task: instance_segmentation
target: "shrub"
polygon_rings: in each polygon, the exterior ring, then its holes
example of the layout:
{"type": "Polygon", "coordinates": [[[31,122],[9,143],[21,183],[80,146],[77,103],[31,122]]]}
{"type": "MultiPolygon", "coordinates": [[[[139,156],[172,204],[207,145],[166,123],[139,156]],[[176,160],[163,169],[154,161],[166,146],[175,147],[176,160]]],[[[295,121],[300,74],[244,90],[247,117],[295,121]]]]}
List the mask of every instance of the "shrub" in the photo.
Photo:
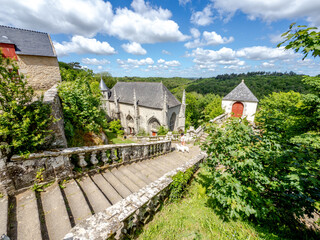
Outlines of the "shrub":
{"type": "MultiPolygon", "coordinates": [[[[81,130],[85,132],[93,132],[97,134],[103,129],[108,129],[107,120],[104,112],[100,107],[100,98],[101,94],[99,90],[93,91],[91,86],[85,78],[79,78],[74,81],[70,81],[64,82],[59,85],[59,95],[62,101],[63,111],[65,123],[65,130],[67,138],[71,138],[74,136],[75,130],[81,130]]],[[[96,88],[92,82],[92,84],[95,90],[96,88]]]]}
{"type": "Polygon", "coordinates": [[[167,134],[169,130],[163,126],[160,126],[157,133],[159,135],[166,135],[167,134]]]}
{"type": "Polygon", "coordinates": [[[0,52],[0,142],[6,142],[11,149],[13,153],[17,153],[21,155],[26,155],[41,148],[45,142],[46,137],[51,132],[48,129],[53,120],[51,113],[51,109],[49,105],[43,103],[43,98],[41,97],[36,101],[32,102],[35,97],[34,92],[25,79],[24,76],[19,74],[17,65],[14,60],[4,58],[0,52]]]}
{"type": "Polygon", "coordinates": [[[124,134],[124,130],[123,132],[120,120],[114,120],[109,123],[109,127],[110,131],[117,134],[118,135],[122,135],[124,134]]]}
{"type": "Polygon", "coordinates": [[[208,153],[207,166],[211,174],[208,181],[207,192],[212,204],[218,211],[222,211],[225,216],[232,218],[254,218],[258,220],[273,219],[271,221],[287,223],[293,226],[296,218],[298,218],[304,214],[310,215],[315,209],[315,202],[319,200],[318,190],[320,185],[319,178],[319,168],[317,164],[319,157],[317,150],[304,146],[289,143],[285,143],[273,135],[257,135],[244,120],[242,124],[233,119],[223,129],[213,125],[209,129],[209,137],[210,141],[204,147],[208,153]]]}
{"type": "Polygon", "coordinates": [[[174,201],[180,199],[182,196],[187,186],[187,185],[193,174],[193,168],[189,168],[184,172],[179,171],[177,174],[172,177],[172,181],[173,180],[170,186],[170,192],[169,199],[170,201],[174,201]]]}

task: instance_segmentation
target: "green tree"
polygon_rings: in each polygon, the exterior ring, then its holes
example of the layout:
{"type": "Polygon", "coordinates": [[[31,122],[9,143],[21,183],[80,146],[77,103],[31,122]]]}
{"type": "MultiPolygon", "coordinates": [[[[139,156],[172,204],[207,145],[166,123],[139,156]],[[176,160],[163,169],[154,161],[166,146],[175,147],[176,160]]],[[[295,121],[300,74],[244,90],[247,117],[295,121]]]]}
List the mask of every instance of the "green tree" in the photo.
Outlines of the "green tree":
{"type": "Polygon", "coordinates": [[[12,153],[16,153],[23,155],[33,152],[41,148],[45,142],[46,137],[50,132],[48,129],[53,120],[51,116],[51,107],[43,102],[41,97],[34,101],[32,100],[38,97],[34,96],[34,92],[27,82],[23,75],[19,74],[16,62],[8,58],[4,58],[0,52],[0,142],[6,142],[12,150],[12,153]]]}
{"type": "Polygon", "coordinates": [[[277,45],[279,48],[282,44],[283,45],[286,43],[285,49],[292,49],[296,52],[299,52],[301,50],[304,55],[303,60],[307,57],[310,52],[314,58],[315,57],[320,56],[320,32],[313,30],[317,30],[317,28],[315,27],[308,27],[305,25],[296,25],[296,23],[292,23],[289,27],[288,31],[282,34],[282,37],[286,38],[285,39],[285,40],[277,45]]]}

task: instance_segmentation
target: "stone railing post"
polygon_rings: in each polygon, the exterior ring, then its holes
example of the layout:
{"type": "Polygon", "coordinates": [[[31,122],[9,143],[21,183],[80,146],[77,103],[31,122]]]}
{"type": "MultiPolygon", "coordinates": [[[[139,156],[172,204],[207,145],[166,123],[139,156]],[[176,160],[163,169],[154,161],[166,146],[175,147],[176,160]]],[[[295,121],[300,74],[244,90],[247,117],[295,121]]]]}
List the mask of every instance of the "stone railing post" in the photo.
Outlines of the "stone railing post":
{"type": "Polygon", "coordinates": [[[90,162],[94,165],[95,165],[99,162],[98,161],[96,157],[97,151],[92,151],[91,154],[90,162]]]}
{"type": "Polygon", "coordinates": [[[143,158],[147,158],[149,154],[149,147],[146,143],[146,145],[144,145],[143,150],[143,158]]]}
{"type": "Polygon", "coordinates": [[[101,153],[101,157],[104,164],[108,163],[109,158],[107,157],[106,150],[102,150],[101,153]]]}
{"type": "MultiPolygon", "coordinates": [[[[110,154],[110,158],[113,162],[114,161],[118,159],[116,155],[115,154],[115,150],[117,149],[112,148],[110,154]]],[[[118,152],[117,152],[118,154],[120,153],[118,152]]]]}
{"type": "Polygon", "coordinates": [[[87,166],[87,162],[85,160],[85,153],[80,153],[78,154],[79,158],[78,165],[82,168],[86,166],[87,166]]]}
{"type": "Polygon", "coordinates": [[[123,148],[122,147],[121,152],[122,161],[125,162],[129,160],[130,160],[130,149],[128,148],[123,148]]]}

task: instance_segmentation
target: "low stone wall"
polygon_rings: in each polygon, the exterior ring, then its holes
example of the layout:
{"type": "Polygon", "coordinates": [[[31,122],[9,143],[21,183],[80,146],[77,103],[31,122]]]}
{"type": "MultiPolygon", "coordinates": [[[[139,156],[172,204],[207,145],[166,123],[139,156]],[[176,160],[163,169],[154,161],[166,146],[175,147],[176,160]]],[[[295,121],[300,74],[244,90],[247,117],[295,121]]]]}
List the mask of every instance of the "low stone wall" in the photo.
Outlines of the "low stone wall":
{"type": "Polygon", "coordinates": [[[0,167],[5,174],[0,179],[0,186],[8,182],[12,181],[15,190],[23,189],[34,184],[37,174],[42,168],[43,178],[43,182],[48,182],[54,180],[59,180],[69,177],[73,177],[77,174],[73,170],[75,167],[84,172],[89,171],[90,168],[98,169],[101,168],[106,168],[116,164],[121,164],[129,161],[145,159],[169,152],[171,149],[171,141],[159,141],[159,142],[140,144],[133,143],[128,144],[103,145],[88,147],[81,147],[60,149],[31,154],[25,159],[19,156],[15,155],[8,161],[1,157],[0,167]]]}
{"type": "Polygon", "coordinates": [[[182,166],[166,174],[162,177],[138,191],[103,211],[95,214],[77,225],[65,236],[64,240],[77,240],[84,239],[88,240],[107,239],[121,239],[128,236],[130,240],[130,234],[134,233],[138,226],[146,223],[150,218],[159,208],[162,202],[167,198],[169,191],[169,186],[172,182],[172,178],[179,170],[184,172],[188,169],[194,166],[198,166],[199,163],[206,158],[206,153],[201,153],[201,154],[188,161],[182,166]]]}

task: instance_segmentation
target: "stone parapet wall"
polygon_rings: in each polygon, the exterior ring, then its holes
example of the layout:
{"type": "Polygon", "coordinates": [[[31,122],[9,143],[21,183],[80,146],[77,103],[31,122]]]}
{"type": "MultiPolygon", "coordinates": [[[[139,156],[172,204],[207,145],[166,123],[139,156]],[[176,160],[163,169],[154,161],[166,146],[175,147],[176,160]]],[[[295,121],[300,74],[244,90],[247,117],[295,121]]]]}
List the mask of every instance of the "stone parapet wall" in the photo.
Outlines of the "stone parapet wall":
{"type": "Polygon", "coordinates": [[[58,61],[56,57],[35,56],[25,55],[18,55],[18,64],[20,73],[24,74],[27,78],[28,84],[30,84],[34,90],[48,90],[53,86],[61,82],[61,78],[60,73],[58,61]]]}
{"type": "Polygon", "coordinates": [[[184,172],[188,169],[194,166],[198,166],[200,162],[206,158],[206,153],[202,153],[187,162],[182,166],[166,174],[157,180],[136,192],[112,206],[101,212],[97,213],[78,224],[65,236],[64,240],[73,240],[84,239],[88,240],[103,239],[124,239],[122,238],[130,239],[130,237],[139,226],[145,224],[157,210],[159,210],[161,203],[167,198],[169,191],[169,186],[172,181],[172,177],[180,171],[184,172]]]}
{"type": "MultiPolygon", "coordinates": [[[[13,191],[25,189],[29,187],[35,183],[37,172],[42,171],[43,175],[43,182],[47,182],[64,179],[68,177],[73,177],[77,175],[73,170],[77,168],[84,172],[89,171],[91,167],[92,169],[106,168],[132,161],[145,159],[157,156],[171,151],[171,141],[161,141],[152,143],[138,144],[133,143],[129,144],[102,145],[87,147],[81,147],[60,149],[30,154],[27,160],[20,156],[14,155],[9,161],[5,158],[1,158],[0,166],[3,171],[0,171],[4,174],[1,178],[0,186],[7,188],[7,182],[12,182],[14,187],[13,191]]],[[[11,185],[10,193],[12,193],[12,183],[11,185]]]]}

